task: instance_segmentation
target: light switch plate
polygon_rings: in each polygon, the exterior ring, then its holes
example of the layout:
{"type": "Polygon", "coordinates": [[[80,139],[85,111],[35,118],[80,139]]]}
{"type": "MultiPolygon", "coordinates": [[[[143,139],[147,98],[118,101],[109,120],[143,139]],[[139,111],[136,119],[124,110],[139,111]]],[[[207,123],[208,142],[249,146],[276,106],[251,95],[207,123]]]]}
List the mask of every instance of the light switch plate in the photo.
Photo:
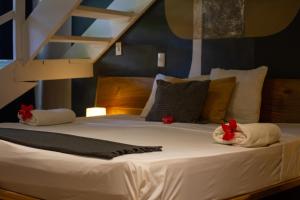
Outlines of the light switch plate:
{"type": "Polygon", "coordinates": [[[122,55],[122,43],[121,42],[117,42],[115,46],[116,47],[115,52],[116,56],[118,56],[122,55]]]}
{"type": "Polygon", "coordinates": [[[165,53],[158,53],[158,59],[157,66],[160,67],[165,67],[165,53]]]}

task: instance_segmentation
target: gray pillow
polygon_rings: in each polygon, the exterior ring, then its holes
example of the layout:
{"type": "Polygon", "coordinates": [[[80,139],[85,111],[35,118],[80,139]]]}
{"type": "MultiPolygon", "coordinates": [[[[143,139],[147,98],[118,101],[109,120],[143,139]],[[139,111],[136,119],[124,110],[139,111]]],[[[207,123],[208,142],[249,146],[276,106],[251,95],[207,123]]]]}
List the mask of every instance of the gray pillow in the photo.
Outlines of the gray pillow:
{"type": "Polygon", "coordinates": [[[195,123],[201,121],[201,115],[203,108],[204,103],[207,95],[210,81],[192,81],[180,83],[171,83],[161,80],[157,80],[157,89],[154,103],[150,111],[146,117],[146,121],[162,121],[162,118],[169,115],[174,118],[174,122],[178,122],[195,123]]]}

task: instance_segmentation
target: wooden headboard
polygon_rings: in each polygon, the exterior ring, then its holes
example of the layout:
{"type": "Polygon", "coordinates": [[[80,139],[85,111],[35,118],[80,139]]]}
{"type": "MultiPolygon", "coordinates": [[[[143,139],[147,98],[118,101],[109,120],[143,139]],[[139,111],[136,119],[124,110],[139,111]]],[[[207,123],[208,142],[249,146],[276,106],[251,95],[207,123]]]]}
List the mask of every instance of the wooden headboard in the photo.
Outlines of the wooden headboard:
{"type": "MultiPolygon", "coordinates": [[[[109,114],[140,114],[151,92],[153,82],[154,78],[136,77],[102,77],[98,78],[96,99],[96,106],[106,107],[109,114]]],[[[300,123],[300,79],[274,79],[272,80],[266,80],[264,86],[262,98],[261,115],[261,122],[277,122],[300,123]]]]}
{"type": "Polygon", "coordinates": [[[137,77],[99,77],[97,83],[96,99],[95,102],[96,106],[105,107],[107,108],[107,114],[140,114],[152,90],[153,78],[137,77]]]}
{"type": "Polygon", "coordinates": [[[300,123],[300,79],[275,79],[273,80],[267,80],[264,85],[261,112],[260,120],[263,122],[273,122],[300,123]]]}

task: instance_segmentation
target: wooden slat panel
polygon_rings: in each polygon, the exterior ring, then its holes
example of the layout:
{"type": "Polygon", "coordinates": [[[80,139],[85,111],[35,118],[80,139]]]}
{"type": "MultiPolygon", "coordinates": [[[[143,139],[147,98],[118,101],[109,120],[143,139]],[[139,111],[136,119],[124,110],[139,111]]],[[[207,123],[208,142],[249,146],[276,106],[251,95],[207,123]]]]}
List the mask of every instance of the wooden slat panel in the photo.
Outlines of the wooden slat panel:
{"type": "Polygon", "coordinates": [[[131,77],[104,77],[98,79],[97,87],[96,102],[96,106],[107,107],[108,114],[139,114],[143,108],[150,94],[152,88],[153,78],[131,77]]]}
{"type": "Polygon", "coordinates": [[[264,122],[300,123],[300,79],[275,79],[273,80],[267,80],[264,85],[262,102],[261,113],[261,121],[264,122]]]}
{"type": "Polygon", "coordinates": [[[74,16],[91,18],[100,19],[114,19],[125,18],[129,18],[133,16],[134,14],[134,12],[129,12],[119,11],[107,9],[99,8],[84,6],[80,6],[71,14],[74,16]]]}
{"type": "Polygon", "coordinates": [[[140,115],[140,113],[141,113],[143,109],[141,108],[132,108],[116,107],[107,107],[107,115],[118,115],[125,114],[136,115],[140,115]]]}

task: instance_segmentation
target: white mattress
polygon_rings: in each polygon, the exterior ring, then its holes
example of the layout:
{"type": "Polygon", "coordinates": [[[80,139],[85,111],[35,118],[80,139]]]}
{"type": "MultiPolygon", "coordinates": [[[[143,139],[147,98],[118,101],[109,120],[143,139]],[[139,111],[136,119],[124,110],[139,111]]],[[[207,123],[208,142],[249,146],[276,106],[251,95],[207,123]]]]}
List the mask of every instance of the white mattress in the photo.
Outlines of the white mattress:
{"type": "Polygon", "coordinates": [[[207,125],[175,123],[171,125],[165,125],[155,122],[145,122],[141,117],[127,116],[114,116],[112,117],[86,118],[78,118],[75,123],[55,126],[33,127],[20,124],[4,123],[0,127],[5,127],[49,131],[108,140],[139,145],[163,145],[163,151],[150,153],[125,155],[109,160],[90,158],[31,148],[0,140],[0,187],[45,199],[62,200],[120,200],[124,199],[141,200],[181,200],[222,199],[249,192],[296,177],[300,176],[300,124],[281,124],[284,133],[281,142],[264,148],[246,148],[214,144],[211,135],[216,126],[212,124],[207,125]]]}

